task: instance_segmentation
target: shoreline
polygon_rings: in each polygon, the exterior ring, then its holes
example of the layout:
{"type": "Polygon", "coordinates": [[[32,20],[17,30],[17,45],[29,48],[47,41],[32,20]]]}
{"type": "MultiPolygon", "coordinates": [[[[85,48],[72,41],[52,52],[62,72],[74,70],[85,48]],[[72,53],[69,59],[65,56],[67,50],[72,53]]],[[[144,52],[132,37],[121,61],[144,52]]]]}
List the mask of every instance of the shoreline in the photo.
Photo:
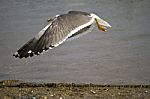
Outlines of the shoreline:
{"type": "Polygon", "coordinates": [[[0,82],[0,98],[3,99],[19,98],[28,99],[28,98],[33,99],[50,99],[48,98],[57,99],[69,99],[73,98],[82,99],[89,99],[110,98],[114,98],[118,99],[123,98],[141,98],[148,99],[150,96],[150,85],[107,85],[89,84],[85,84],[67,83],[36,83],[24,82],[17,80],[5,80],[0,82]]]}

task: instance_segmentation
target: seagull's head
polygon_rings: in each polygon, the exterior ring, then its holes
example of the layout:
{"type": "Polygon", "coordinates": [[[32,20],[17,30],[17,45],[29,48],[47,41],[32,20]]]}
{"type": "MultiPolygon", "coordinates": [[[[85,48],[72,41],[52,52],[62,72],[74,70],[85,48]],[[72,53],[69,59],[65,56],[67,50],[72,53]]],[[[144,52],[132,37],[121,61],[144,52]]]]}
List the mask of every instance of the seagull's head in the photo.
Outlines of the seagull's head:
{"type": "Polygon", "coordinates": [[[106,32],[107,31],[107,27],[111,27],[111,25],[107,22],[105,21],[95,14],[91,13],[91,15],[94,19],[99,30],[106,32]]]}

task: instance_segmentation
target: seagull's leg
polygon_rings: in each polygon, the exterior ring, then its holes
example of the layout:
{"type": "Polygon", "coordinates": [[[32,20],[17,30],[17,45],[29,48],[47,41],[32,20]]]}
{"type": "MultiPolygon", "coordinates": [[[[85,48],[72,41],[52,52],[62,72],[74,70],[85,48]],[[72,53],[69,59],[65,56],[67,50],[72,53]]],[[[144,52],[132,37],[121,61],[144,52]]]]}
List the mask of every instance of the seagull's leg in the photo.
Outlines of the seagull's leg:
{"type": "Polygon", "coordinates": [[[47,20],[47,22],[49,22],[53,21],[53,18],[49,17],[47,20]]]}

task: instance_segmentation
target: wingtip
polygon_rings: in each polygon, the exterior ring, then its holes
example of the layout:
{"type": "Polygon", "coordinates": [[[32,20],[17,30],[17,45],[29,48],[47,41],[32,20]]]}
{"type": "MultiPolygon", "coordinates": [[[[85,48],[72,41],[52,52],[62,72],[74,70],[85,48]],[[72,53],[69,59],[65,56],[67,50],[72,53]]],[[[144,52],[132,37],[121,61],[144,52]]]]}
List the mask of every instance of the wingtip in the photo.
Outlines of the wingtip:
{"type": "Polygon", "coordinates": [[[14,57],[16,58],[23,59],[21,58],[26,58],[30,57],[37,56],[44,53],[45,52],[47,52],[47,50],[52,49],[53,46],[51,46],[49,47],[44,49],[40,52],[36,52],[36,53],[31,50],[30,49],[27,53],[26,51],[26,54],[20,54],[18,51],[13,54],[14,57]]]}
{"type": "Polygon", "coordinates": [[[29,54],[22,56],[17,52],[16,52],[12,55],[16,58],[20,58],[19,59],[30,57],[35,56],[31,53],[27,53],[29,54]]]}
{"type": "Polygon", "coordinates": [[[16,51],[13,55],[15,58],[19,57],[18,51],[17,53],[16,51]]]}

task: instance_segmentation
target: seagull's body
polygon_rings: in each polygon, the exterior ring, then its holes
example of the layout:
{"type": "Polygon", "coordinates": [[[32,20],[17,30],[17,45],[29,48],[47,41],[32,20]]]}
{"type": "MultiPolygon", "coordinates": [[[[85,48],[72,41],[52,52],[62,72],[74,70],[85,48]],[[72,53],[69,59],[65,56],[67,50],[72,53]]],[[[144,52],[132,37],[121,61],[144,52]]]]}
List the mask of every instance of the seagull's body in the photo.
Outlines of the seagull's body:
{"type": "Polygon", "coordinates": [[[100,30],[105,31],[106,31],[106,27],[111,27],[108,23],[100,18],[96,15],[92,13],[83,12],[79,11],[69,11],[67,14],[57,15],[51,20],[50,20],[49,24],[45,27],[32,39],[28,42],[15,53],[14,56],[17,57],[21,58],[25,57],[25,58],[30,56],[38,55],[44,51],[49,50],[47,49],[51,49],[55,47],[56,47],[61,44],[66,40],[69,38],[74,36],[87,30],[91,27],[92,24],[96,22],[97,25],[100,30]]]}

